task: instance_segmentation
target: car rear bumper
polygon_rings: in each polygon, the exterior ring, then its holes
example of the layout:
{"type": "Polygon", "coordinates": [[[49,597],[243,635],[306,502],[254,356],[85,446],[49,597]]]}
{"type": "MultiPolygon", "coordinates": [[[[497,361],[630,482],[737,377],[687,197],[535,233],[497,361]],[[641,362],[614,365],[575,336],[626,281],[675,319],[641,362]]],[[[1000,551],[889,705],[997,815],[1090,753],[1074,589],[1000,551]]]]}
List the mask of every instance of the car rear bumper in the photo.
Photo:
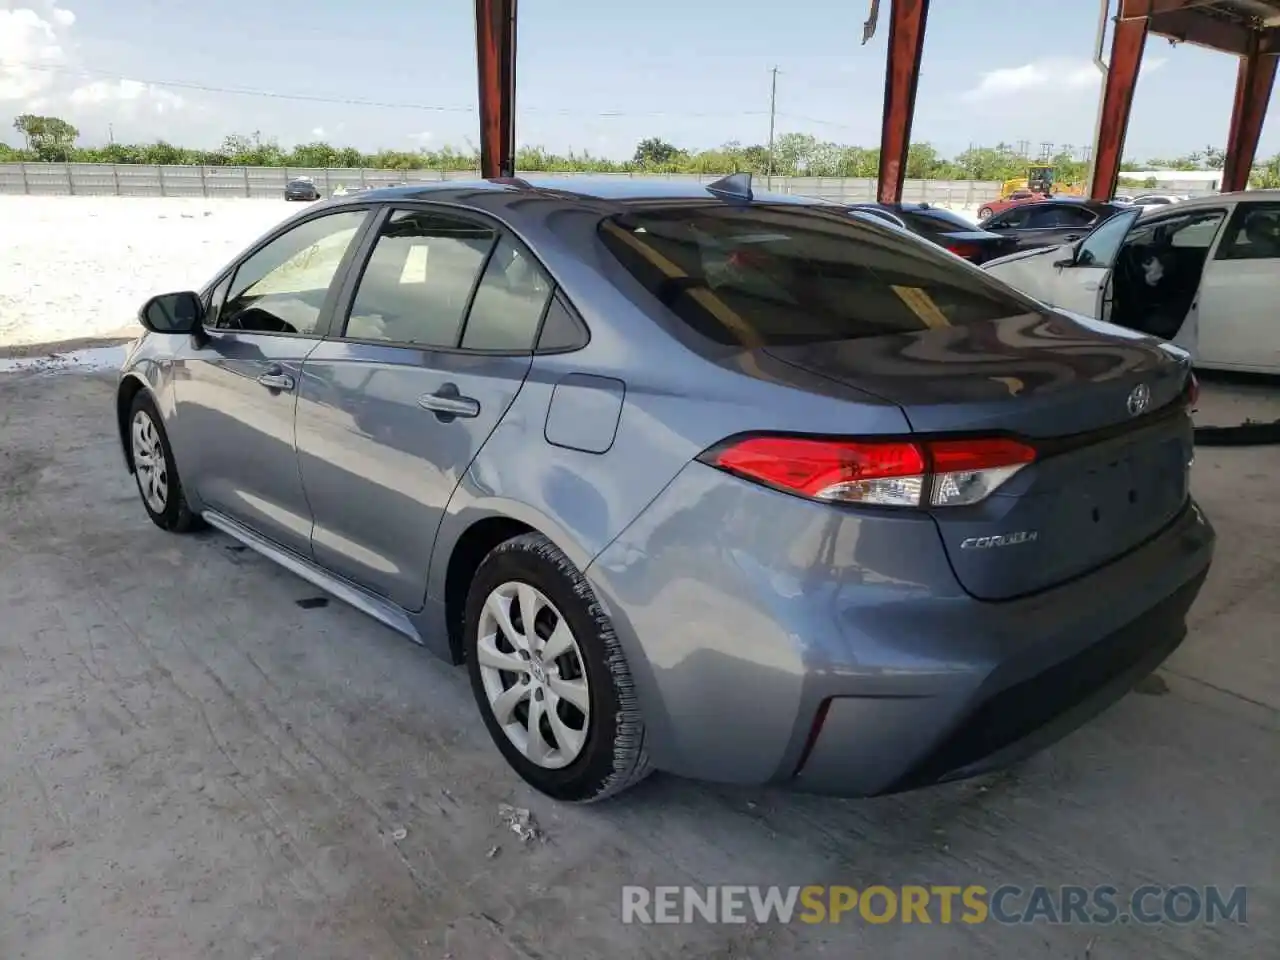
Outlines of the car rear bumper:
{"type": "Polygon", "coordinates": [[[812,792],[864,797],[964,777],[1004,765],[1061,737],[1115,701],[1170,654],[1185,636],[1185,618],[1212,561],[1214,529],[1193,502],[1154,539],[1098,571],[1033,596],[999,603],[974,600],[956,584],[932,519],[903,513],[846,511],[759,488],[694,463],[589,568],[588,574],[610,609],[632,669],[647,726],[648,750],[659,769],[696,778],[742,783],[774,783],[812,792]]]}

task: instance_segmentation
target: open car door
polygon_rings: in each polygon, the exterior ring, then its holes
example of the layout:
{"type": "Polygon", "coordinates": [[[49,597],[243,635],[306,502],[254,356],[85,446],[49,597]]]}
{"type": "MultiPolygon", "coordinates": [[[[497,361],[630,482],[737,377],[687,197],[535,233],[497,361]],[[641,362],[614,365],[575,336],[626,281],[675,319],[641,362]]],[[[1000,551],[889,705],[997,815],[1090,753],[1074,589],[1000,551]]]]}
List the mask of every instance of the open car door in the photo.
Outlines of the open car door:
{"type": "Polygon", "coordinates": [[[1101,223],[1082,241],[1077,249],[1076,257],[1078,265],[1088,249],[1091,259],[1090,265],[1095,273],[1101,268],[1101,275],[1097,277],[1094,309],[1092,315],[1103,321],[1112,322],[1112,313],[1115,297],[1114,270],[1117,257],[1126,239],[1142,215],[1141,207],[1120,213],[1101,223]]]}

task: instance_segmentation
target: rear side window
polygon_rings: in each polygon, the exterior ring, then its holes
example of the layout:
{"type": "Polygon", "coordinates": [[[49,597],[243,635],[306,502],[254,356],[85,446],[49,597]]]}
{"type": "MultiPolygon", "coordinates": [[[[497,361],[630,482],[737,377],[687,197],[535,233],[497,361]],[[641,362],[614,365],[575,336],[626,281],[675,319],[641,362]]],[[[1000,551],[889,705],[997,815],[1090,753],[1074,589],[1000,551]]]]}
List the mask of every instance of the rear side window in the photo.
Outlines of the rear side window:
{"type": "Polygon", "coordinates": [[[398,211],[385,221],[359,283],[345,330],[346,338],[439,347],[456,347],[470,297],[497,235],[490,227],[465,219],[424,211],[398,211]]]}
{"type": "Polygon", "coordinates": [[[489,260],[469,311],[461,346],[466,349],[520,352],[533,350],[540,323],[552,290],[551,282],[529,254],[505,236],[498,243],[489,260]]]}
{"type": "Polygon", "coordinates": [[[707,205],[651,208],[603,220],[599,231],[604,245],[648,291],[688,325],[716,343],[754,347],[844,340],[971,324],[1031,312],[1037,309],[1007,288],[924,241],[901,232],[878,229],[855,218],[789,206],[711,204],[707,205]]]}
{"type": "Polygon", "coordinates": [[[975,230],[974,224],[949,210],[929,208],[924,210],[900,210],[900,216],[913,229],[921,233],[932,234],[975,230]]]}
{"type": "Polygon", "coordinates": [[[1243,203],[1238,205],[1217,254],[1217,260],[1263,260],[1280,259],[1280,204],[1243,203]]]}

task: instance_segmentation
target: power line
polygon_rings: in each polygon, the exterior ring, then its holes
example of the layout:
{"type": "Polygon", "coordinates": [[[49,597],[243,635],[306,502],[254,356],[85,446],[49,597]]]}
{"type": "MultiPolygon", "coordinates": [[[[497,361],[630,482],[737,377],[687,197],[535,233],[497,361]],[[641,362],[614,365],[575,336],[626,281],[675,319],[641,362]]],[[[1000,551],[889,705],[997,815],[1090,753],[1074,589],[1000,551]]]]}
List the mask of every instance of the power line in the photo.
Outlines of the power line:
{"type": "MultiPolygon", "coordinates": [[[[287,93],[256,88],[222,86],[179,80],[144,79],[88,69],[74,69],[45,64],[27,64],[11,61],[0,61],[0,66],[39,70],[90,79],[104,79],[164,88],[170,88],[210,93],[327,104],[413,110],[443,113],[478,113],[478,107],[467,105],[432,105],[413,102],[385,101],[356,98],[333,97],[298,93],[287,93]]],[[[554,108],[522,107],[522,112],[567,116],[588,116],[604,118],[652,117],[707,118],[764,115],[764,110],[695,112],[677,111],[628,111],[624,110],[588,111],[554,108]]]]}

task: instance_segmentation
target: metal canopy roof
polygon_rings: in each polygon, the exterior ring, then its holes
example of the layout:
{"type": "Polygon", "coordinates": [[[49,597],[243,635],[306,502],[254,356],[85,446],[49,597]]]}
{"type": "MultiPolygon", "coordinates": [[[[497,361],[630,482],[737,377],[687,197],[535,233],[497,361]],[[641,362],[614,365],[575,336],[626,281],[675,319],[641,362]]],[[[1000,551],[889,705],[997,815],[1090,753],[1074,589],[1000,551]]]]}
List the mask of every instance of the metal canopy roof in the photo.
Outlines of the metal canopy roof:
{"type": "Polygon", "coordinates": [[[1280,0],[1135,0],[1124,4],[1120,20],[1148,19],[1148,32],[1176,42],[1186,42],[1233,54],[1243,55],[1249,52],[1254,39],[1250,34],[1261,33],[1259,52],[1266,53],[1280,52],[1280,0]]]}

